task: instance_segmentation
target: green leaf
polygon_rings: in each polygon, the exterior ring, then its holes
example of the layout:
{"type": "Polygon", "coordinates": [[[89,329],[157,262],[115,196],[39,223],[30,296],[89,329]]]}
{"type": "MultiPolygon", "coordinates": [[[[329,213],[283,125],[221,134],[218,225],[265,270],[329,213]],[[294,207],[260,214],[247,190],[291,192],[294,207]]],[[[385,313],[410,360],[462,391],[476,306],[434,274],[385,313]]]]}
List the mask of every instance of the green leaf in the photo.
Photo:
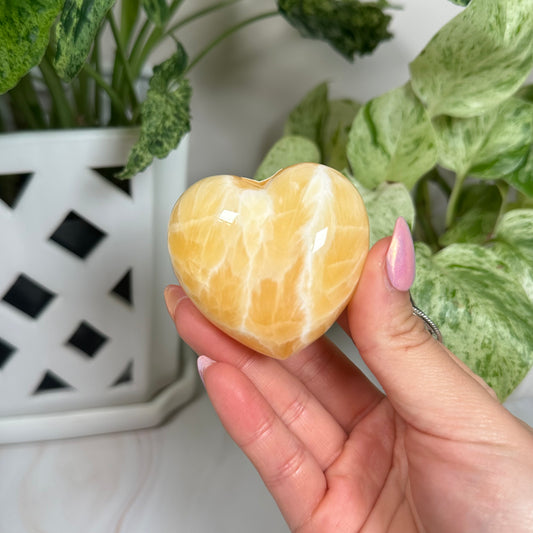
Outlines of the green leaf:
{"type": "Polygon", "coordinates": [[[55,34],[56,42],[56,52],[54,60],[54,66],[59,76],[65,81],[71,81],[81,70],[93,45],[95,37],[108,11],[114,4],[115,0],[66,0],[55,34]]]}
{"type": "Polygon", "coordinates": [[[456,208],[456,213],[453,226],[444,233],[439,240],[440,244],[444,246],[460,242],[482,244],[488,241],[492,234],[499,216],[502,203],[502,197],[499,188],[495,185],[477,183],[464,186],[459,197],[456,208]]]}
{"type": "Polygon", "coordinates": [[[494,179],[511,172],[523,164],[533,140],[533,105],[518,98],[510,98],[490,111],[479,116],[467,118],[457,118],[442,116],[434,119],[433,124],[435,129],[439,154],[439,164],[463,176],[470,174],[483,178],[494,179]]]}
{"type": "Polygon", "coordinates": [[[383,12],[384,2],[360,2],[356,0],[337,0],[333,2],[329,0],[278,0],[278,9],[291,25],[295,27],[303,37],[308,37],[327,41],[331,46],[348,60],[353,60],[355,54],[370,54],[379,43],[392,37],[388,30],[391,17],[383,12]]]}
{"type": "Polygon", "coordinates": [[[314,142],[318,147],[322,155],[322,163],[342,171],[347,166],[346,147],[350,128],[354,118],[361,105],[353,100],[346,99],[328,100],[328,83],[321,83],[306,94],[302,100],[290,113],[284,127],[284,135],[293,135],[306,137],[314,142]]]}
{"type": "Polygon", "coordinates": [[[0,20],[0,95],[14,87],[22,77],[41,61],[49,42],[50,30],[62,8],[64,0],[16,0],[2,3],[2,13],[0,20]]]}
{"type": "Polygon", "coordinates": [[[468,6],[437,33],[410,66],[413,89],[427,107],[431,117],[442,114],[461,117],[468,117],[482,114],[515,93],[525,80],[533,67],[533,9],[530,0],[472,0],[468,6]]]}
{"type": "Polygon", "coordinates": [[[168,20],[170,13],[166,0],[142,0],[143,7],[150,21],[159,27],[164,26],[168,20]]]}
{"type": "Polygon", "coordinates": [[[346,153],[350,129],[354,119],[362,104],[345,98],[329,101],[328,110],[325,122],[323,125],[320,144],[322,155],[322,162],[327,165],[341,171],[348,166],[348,161],[346,153]]]}
{"type": "Polygon", "coordinates": [[[482,246],[471,244],[454,244],[431,256],[428,246],[416,244],[417,274],[412,290],[414,300],[435,322],[441,330],[446,346],[459,357],[494,389],[500,399],[504,400],[521,381],[533,365],[533,305],[518,281],[494,252],[482,246]]]}
{"type": "Polygon", "coordinates": [[[284,125],[284,135],[293,135],[306,137],[318,145],[321,139],[321,129],[328,112],[328,88],[327,83],[321,83],[306,94],[299,104],[291,111],[284,125]]]}
{"type": "Polygon", "coordinates": [[[522,164],[517,168],[508,174],[500,176],[501,178],[518,190],[533,199],[533,145],[530,145],[522,164]]]}
{"type": "Polygon", "coordinates": [[[305,137],[299,136],[286,136],[279,139],[269,151],[260,165],[255,174],[254,178],[260,181],[269,178],[276,172],[281,169],[294,164],[304,162],[309,162],[320,163],[320,152],[316,144],[311,140],[305,137]]]}
{"type": "Polygon", "coordinates": [[[415,210],[413,202],[408,190],[403,184],[398,183],[392,184],[384,183],[380,184],[377,188],[372,190],[365,187],[349,174],[348,177],[357,188],[363,199],[368,214],[370,231],[370,246],[372,246],[380,239],[392,234],[397,218],[401,216],[405,219],[411,228],[413,227],[415,218],[415,210]]]}
{"type": "Polygon", "coordinates": [[[187,57],[184,48],[180,44],[176,53],[161,64],[155,67],[146,98],[141,107],[141,129],[140,138],[132,148],[126,165],[119,178],[129,178],[146,168],[152,161],[154,157],[163,158],[170,152],[177,147],[181,139],[190,129],[190,108],[191,88],[188,80],[183,77],[187,63],[187,57]]]}
{"type": "Polygon", "coordinates": [[[437,153],[433,128],[424,108],[412,91],[408,84],[384,94],[366,103],[357,114],[350,132],[347,150],[347,155],[355,178],[367,187],[372,188],[385,181],[402,182],[410,189],[419,178],[434,166],[437,160],[437,153]]]}
{"type": "MultiPolygon", "coordinates": [[[[499,222],[495,230],[494,237],[491,243],[492,249],[501,261],[506,264],[508,269],[520,283],[532,303],[533,301],[533,209],[516,209],[505,214],[499,222]]],[[[530,316],[530,326],[532,321],[530,316]]]]}

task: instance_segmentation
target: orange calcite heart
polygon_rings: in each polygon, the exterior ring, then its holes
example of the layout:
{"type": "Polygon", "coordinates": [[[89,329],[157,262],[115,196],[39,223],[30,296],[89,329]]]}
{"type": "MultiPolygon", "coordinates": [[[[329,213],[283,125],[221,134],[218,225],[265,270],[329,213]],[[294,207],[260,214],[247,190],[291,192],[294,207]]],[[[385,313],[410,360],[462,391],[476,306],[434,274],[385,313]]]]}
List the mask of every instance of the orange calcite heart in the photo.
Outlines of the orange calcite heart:
{"type": "Polygon", "coordinates": [[[212,176],[196,182],[178,200],[170,217],[168,238],[169,250],[174,270],[182,287],[201,312],[214,324],[232,337],[259,352],[277,358],[285,358],[314,341],[332,325],[347,304],[358,282],[369,247],[369,226],[365,207],[359,193],[346,177],[329,167],[312,163],[302,163],[281,170],[263,182],[229,175],[212,176]]]}

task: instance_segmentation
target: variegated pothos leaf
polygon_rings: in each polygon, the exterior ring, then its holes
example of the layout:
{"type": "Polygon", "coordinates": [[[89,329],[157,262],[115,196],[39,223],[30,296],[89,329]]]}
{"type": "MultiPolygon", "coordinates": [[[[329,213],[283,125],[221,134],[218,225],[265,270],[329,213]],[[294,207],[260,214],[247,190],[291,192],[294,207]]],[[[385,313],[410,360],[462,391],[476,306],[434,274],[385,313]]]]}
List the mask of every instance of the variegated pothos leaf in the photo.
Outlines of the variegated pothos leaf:
{"type": "Polygon", "coordinates": [[[56,52],[54,60],[55,69],[61,78],[67,82],[72,80],[82,68],[91,50],[97,33],[108,11],[114,4],[116,0],[66,0],[59,22],[56,27],[56,52]]]}
{"type": "Polygon", "coordinates": [[[369,101],[359,110],[351,128],[347,149],[347,155],[354,177],[366,187],[373,188],[385,181],[400,182],[410,189],[416,181],[434,166],[437,160],[437,152],[434,132],[425,109],[407,84],[369,101]]]}
{"type": "Polygon", "coordinates": [[[531,0],[472,0],[467,7],[438,31],[420,54],[410,65],[413,90],[426,106],[431,116],[446,115],[461,117],[475,116],[486,112],[513,94],[523,83],[533,67],[533,8],[531,0]]]}
{"type": "Polygon", "coordinates": [[[376,188],[372,190],[365,187],[352,176],[348,174],[348,178],[353,182],[361,195],[365,205],[369,219],[370,237],[370,246],[373,246],[381,238],[391,235],[394,229],[395,223],[398,217],[403,217],[411,228],[414,226],[415,216],[415,208],[410,193],[404,185],[399,183],[382,183],[376,188]]]}
{"type": "Polygon", "coordinates": [[[320,163],[320,151],[316,144],[310,139],[302,136],[291,135],[283,137],[276,142],[269,151],[261,163],[255,174],[254,179],[261,181],[270,177],[279,170],[291,165],[303,162],[309,162],[320,163]]]}
{"type": "Polygon", "coordinates": [[[533,142],[533,104],[517,98],[510,98],[490,111],[476,117],[460,118],[441,116],[433,120],[436,136],[439,155],[439,164],[463,176],[470,175],[488,179],[496,179],[513,171],[523,164],[533,142]]]}
{"type": "Polygon", "coordinates": [[[493,388],[501,400],[505,399],[521,381],[533,365],[533,303],[503,257],[488,247],[474,244],[453,244],[432,256],[427,245],[416,244],[417,275],[411,291],[416,304],[430,316],[440,328],[446,345],[493,388]]]}

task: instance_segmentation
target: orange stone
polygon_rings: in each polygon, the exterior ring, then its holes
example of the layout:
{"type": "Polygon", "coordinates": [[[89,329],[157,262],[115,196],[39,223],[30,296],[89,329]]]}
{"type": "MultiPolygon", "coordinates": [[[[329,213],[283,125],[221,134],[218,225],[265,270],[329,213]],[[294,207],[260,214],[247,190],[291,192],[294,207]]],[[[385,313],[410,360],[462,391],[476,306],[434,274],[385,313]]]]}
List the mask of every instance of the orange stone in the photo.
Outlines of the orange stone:
{"type": "Polygon", "coordinates": [[[349,301],[358,282],[369,247],[369,226],[366,210],[358,191],[348,179],[334,169],[314,163],[301,163],[281,170],[267,180],[260,181],[228,175],[213,176],[198,181],[182,194],[171,213],[168,231],[169,252],[174,270],[181,286],[205,317],[227,334],[260,353],[282,359],[305,347],[322,335],[334,323],[349,301]]]}

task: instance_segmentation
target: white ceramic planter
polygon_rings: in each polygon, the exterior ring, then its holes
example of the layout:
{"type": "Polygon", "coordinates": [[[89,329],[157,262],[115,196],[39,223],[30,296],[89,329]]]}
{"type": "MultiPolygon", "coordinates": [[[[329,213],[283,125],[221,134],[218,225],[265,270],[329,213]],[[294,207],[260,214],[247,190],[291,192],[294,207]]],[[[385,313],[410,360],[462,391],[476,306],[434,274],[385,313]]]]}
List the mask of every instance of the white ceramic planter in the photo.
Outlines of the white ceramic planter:
{"type": "Polygon", "coordinates": [[[12,205],[0,200],[0,443],[59,438],[145,427],[157,424],[194,394],[196,381],[191,352],[181,343],[167,314],[163,299],[163,287],[175,281],[168,257],[166,235],[168,217],[173,204],[186,187],[187,140],[181,143],[177,150],[131,180],[126,192],[104,177],[113,168],[122,166],[138,132],[122,128],[20,133],[0,136],[0,175],[15,174],[28,178],[12,205]]]}

